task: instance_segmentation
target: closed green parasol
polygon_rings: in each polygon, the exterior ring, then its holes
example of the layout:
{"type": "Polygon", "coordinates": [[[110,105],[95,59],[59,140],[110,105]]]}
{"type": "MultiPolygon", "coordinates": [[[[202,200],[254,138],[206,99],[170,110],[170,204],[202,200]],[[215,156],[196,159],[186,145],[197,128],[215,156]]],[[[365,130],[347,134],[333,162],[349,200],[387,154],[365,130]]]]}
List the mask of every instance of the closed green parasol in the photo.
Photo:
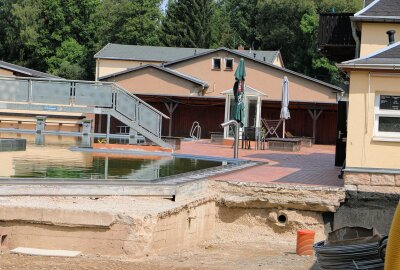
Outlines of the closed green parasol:
{"type": "Polygon", "coordinates": [[[233,119],[240,123],[242,127],[243,126],[244,114],[244,86],[246,74],[245,67],[244,59],[242,58],[240,61],[238,66],[235,72],[235,83],[233,89],[233,90],[235,101],[233,109],[233,119]]]}

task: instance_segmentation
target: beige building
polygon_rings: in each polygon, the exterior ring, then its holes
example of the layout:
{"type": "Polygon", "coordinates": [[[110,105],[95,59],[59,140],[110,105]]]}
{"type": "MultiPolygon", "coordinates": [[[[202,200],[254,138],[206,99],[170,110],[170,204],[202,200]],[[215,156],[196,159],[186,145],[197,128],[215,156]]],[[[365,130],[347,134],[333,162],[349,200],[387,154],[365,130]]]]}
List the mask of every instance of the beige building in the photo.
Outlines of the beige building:
{"type": "Polygon", "coordinates": [[[98,80],[114,82],[148,102],[171,117],[172,124],[164,123],[170,127],[165,129],[170,135],[187,137],[193,122],[198,121],[202,127],[204,137],[208,137],[210,132],[222,132],[220,124],[229,119],[233,96],[222,94],[233,87],[234,79],[234,73],[241,58],[245,59],[246,71],[246,85],[261,94],[257,96],[248,95],[245,100],[248,110],[245,121],[245,126],[260,127],[260,118],[279,119],[282,81],[285,76],[290,80],[290,98],[292,106],[292,118],[299,118],[295,121],[288,121],[288,128],[293,134],[307,136],[315,136],[318,143],[335,143],[337,93],[343,92],[340,88],[303,75],[284,68],[281,56],[278,51],[234,50],[225,48],[211,49],[173,48],[109,44],[96,54],[96,75],[98,80]],[[322,118],[314,117],[319,114],[322,118]]]}
{"type": "Polygon", "coordinates": [[[374,191],[384,190],[384,186],[400,186],[400,47],[399,36],[395,34],[394,30],[400,34],[400,8],[399,1],[393,0],[376,0],[353,16],[354,25],[360,32],[360,58],[344,62],[338,66],[348,73],[350,78],[346,167],[345,172],[345,185],[374,186],[374,191]]]}
{"type": "MultiPolygon", "coordinates": [[[[159,65],[171,62],[207,52],[212,51],[212,49],[192,48],[159,47],[153,46],[125,45],[109,43],[97,53],[93,56],[96,60],[96,79],[132,68],[142,66],[148,64],[152,64],[159,65]]],[[[236,51],[255,58],[255,59],[273,64],[284,68],[283,60],[279,51],[259,51],[245,50],[241,47],[236,51]]]]}

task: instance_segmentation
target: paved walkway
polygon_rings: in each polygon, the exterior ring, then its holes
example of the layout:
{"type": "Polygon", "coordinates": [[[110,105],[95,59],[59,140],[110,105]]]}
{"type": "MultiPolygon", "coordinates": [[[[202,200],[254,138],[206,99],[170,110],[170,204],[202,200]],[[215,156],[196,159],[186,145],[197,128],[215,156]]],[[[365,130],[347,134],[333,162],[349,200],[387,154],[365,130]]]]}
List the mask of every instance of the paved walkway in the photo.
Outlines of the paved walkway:
{"type": "MultiPolygon", "coordinates": [[[[301,152],[284,152],[265,150],[251,150],[239,149],[239,158],[265,162],[269,163],[267,164],[258,166],[227,174],[216,176],[212,179],[217,180],[245,182],[299,184],[325,186],[343,186],[343,180],[338,179],[340,168],[334,166],[335,150],[335,146],[315,145],[310,148],[302,147],[301,152]]],[[[185,154],[225,157],[233,157],[233,149],[229,146],[211,144],[208,140],[182,142],[181,150],[176,153],[185,154]]]]}

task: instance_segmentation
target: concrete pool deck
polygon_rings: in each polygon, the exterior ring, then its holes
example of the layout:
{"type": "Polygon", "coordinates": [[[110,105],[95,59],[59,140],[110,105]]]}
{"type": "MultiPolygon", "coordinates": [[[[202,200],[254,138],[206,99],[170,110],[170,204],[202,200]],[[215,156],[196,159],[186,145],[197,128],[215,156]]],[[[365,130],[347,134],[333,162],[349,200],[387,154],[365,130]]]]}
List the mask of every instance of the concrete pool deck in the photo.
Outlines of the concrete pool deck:
{"type": "MultiPolygon", "coordinates": [[[[340,168],[334,166],[335,152],[335,147],[328,145],[314,145],[311,147],[302,147],[299,152],[283,152],[267,150],[239,149],[239,158],[244,159],[261,162],[266,162],[266,164],[242,170],[215,176],[210,179],[215,180],[237,182],[251,182],[271,184],[305,185],[339,187],[343,187],[343,180],[338,178],[340,168]]],[[[233,154],[233,150],[231,146],[211,144],[209,140],[187,141],[182,142],[181,149],[175,153],[184,154],[208,156],[232,158],[233,154]]]]}

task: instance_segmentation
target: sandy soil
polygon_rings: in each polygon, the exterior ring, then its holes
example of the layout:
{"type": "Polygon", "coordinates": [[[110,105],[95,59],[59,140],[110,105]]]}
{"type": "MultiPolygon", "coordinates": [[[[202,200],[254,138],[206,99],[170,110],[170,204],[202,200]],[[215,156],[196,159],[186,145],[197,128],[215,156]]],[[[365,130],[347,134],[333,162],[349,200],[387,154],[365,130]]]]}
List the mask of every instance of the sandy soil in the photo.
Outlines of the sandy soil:
{"type": "Polygon", "coordinates": [[[314,256],[295,256],[295,244],[292,237],[287,236],[276,238],[269,233],[263,233],[263,228],[259,228],[240,225],[227,226],[225,223],[224,226],[218,226],[215,238],[189,250],[160,255],[152,255],[139,259],[133,259],[125,257],[117,257],[83,256],[71,258],[37,257],[12,254],[3,251],[0,255],[0,270],[6,270],[11,269],[15,270],[24,269],[34,270],[59,269],[86,269],[90,270],[111,269],[129,270],[134,269],[146,270],[177,269],[182,269],[214,270],[218,269],[247,270],[259,269],[266,270],[317,270],[314,256]]]}
{"type": "Polygon", "coordinates": [[[297,256],[291,252],[285,251],[287,246],[280,244],[271,246],[270,244],[233,242],[222,244],[210,244],[188,251],[160,256],[150,256],[146,258],[138,260],[130,260],[127,258],[111,258],[82,256],[77,258],[63,258],[26,256],[7,253],[0,254],[0,269],[28,269],[32,270],[51,269],[116,269],[126,270],[131,269],[141,269],[145,270],[150,269],[158,270],[165,269],[244,269],[285,270],[295,270],[317,269],[312,267],[314,263],[314,257],[297,256]]]}

